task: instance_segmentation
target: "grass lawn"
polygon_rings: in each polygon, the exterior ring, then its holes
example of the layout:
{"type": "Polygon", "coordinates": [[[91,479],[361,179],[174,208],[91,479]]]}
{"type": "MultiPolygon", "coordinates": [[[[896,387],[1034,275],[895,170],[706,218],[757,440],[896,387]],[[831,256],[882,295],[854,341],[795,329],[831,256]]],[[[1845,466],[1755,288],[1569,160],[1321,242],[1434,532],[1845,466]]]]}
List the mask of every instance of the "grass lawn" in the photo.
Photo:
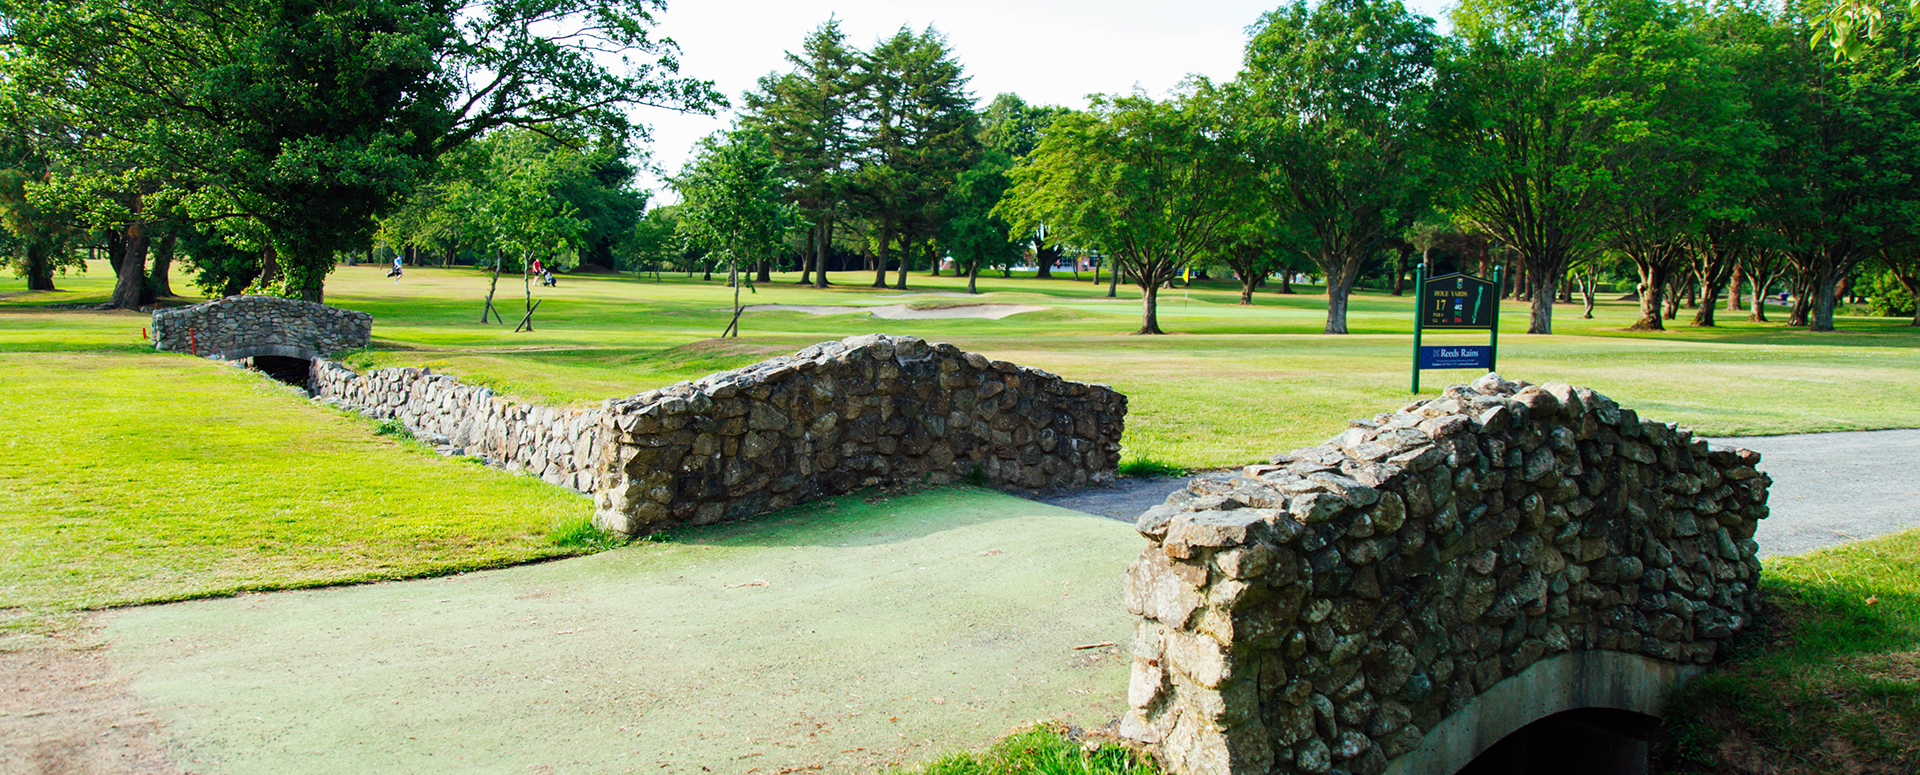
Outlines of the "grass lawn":
{"type": "Polygon", "coordinates": [[[312,404],[291,389],[244,371],[181,355],[90,352],[0,352],[0,424],[11,430],[0,441],[0,608],[15,628],[45,624],[45,617],[80,609],[228,594],[238,591],[423,576],[530,561],[580,551],[557,545],[550,535],[591,515],[588,499],[532,480],[442,458],[420,444],[373,434],[371,422],[312,404]]]}
{"type": "MultiPolygon", "coordinates": [[[[142,339],[147,315],[61,308],[105,301],[112,276],[102,263],[92,273],[56,279],[63,291],[31,294],[18,279],[0,283],[0,413],[11,430],[0,458],[0,609],[17,623],[63,611],[263,589],[427,575],[580,552],[557,544],[590,510],[585,499],[535,482],[436,457],[416,444],[374,435],[371,423],[318,408],[258,378],[192,358],[152,354],[142,339]]],[[[1089,282],[981,277],[981,296],[963,297],[964,278],[912,276],[909,294],[866,287],[870,273],[836,273],[832,289],[797,288],[786,274],[742,297],[746,304],[845,305],[847,313],[748,312],[740,339],[715,340],[730,315],[731,290],[687,277],[563,276],[557,287],[534,289],[542,303],[530,334],[478,320],[487,277],[471,269],[411,268],[398,284],[383,278],[384,266],[340,267],[328,281],[328,303],[375,315],[374,347],[347,359],[356,366],[423,365],[536,402],[586,405],[753,362],[823,340],[876,332],[917,335],[1076,379],[1109,383],[1129,396],[1127,455],[1189,469],[1238,465],[1332,436],[1352,417],[1369,416],[1408,401],[1412,298],[1365,292],[1352,299],[1348,336],[1322,336],[1324,296],[1263,291],[1242,307],[1234,283],[1219,280],[1161,294],[1162,337],[1132,336],[1140,315],[1137,290],[1122,285],[1119,300],[1089,282]],[[878,319],[861,308],[902,303],[918,308],[990,303],[1048,307],[1004,318],[878,319]]],[[[1777,613],[1728,666],[1696,684],[1681,703],[1689,722],[1669,729],[1668,762],[1677,768],[1730,773],[1742,752],[1806,762],[1797,772],[1830,771],[1832,761],[1915,761],[1920,642],[1920,534],[1769,563],[1765,590],[1777,613]]],[[[1632,302],[1604,301],[1591,321],[1574,304],[1556,307],[1555,336],[1527,336],[1525,306],[1509,304],[1501,324],[1500,371],[1509,378],[1588,385],[1651,417],[1719,436],[1920,426],[1920,331],[1903,319],[1839,318],[1840,333],[1816,334],[1723,312],[1717,328],[1676,327],[1667,333],[1625,333],[1638,311],[1632,302]]],[[[1426,395],[1473,372],[1425,372],[1426,395]]],[[[502,282],[503,312],[516,319],[522,286],[502,282]]],[[[1429,335],[1427,344],[1480,343],[1481,336],[1429,335]]]]}

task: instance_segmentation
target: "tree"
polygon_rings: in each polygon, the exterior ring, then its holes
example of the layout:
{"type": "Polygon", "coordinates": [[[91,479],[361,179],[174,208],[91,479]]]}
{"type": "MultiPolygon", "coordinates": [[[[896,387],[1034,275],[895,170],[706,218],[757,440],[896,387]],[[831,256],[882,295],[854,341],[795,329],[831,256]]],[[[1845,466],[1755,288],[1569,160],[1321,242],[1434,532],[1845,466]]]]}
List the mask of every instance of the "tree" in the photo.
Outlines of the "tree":
{"type": "Polygon", "coordinates": [[[1600,200],[1605,194],[1607,155],[1615,149],[1607,142],[1608,118],[1597,111],[1612,95],[1603,90],[1610,82],[1590,78],[1589,64],[1617,39],[1618,25],[1632,25],[1635,16],[1615,17],[1604,0],[1463,0],[1452,15],[1461,52],[1442,61],[1441,140],[1461,150],[1459,181],[1454,185],[1460,219],[1521,254],[1532,304],[1528,333],[1551,334],[1553,294],[1572,262],[1600,248],[1607,222],[1600,200]]]}
{"type": "Polygon", "coordinates": [[[1173,280],[1232,217],[1229,197],[1244,176],[1255,174],[1243,153],[1232,147],[1221,125],[1222,112],[1205,98],[1208,91],[1198,89],[1164,101],[1141,95],[1095,97],[1088,110],[1057,117],[1025,164],[1012,171],[1013,187],[1001,206],[1017,232],[1029,232],[1045,222],[1057,240],[1098,250],[1132,278],[1142,291],[1142,334],[1162,334],[1157,318],[1157,291],[1173,280]]]}
{"type": "Polygon", "coordinates": [[[70,3],[0,0],[0,19],[16,55],[5,58],[5,79],[45,94],[58,113],[96,136],[76,158],[101,161],[92,175],[75,175],[74,185],[123,191],[129,262],[142,265],[148,223],[175,213],[236,233],[248,230],[229,222],[258,222],[271,248],[266,271],[280,293],[318,301],[336,250],[364,245],[377,219],[426,178],[436,158],[495,127],[575,123],[623,135],[633,130],[625,111],[636,104],[700,110],[718,99],[706,84],[675,77],[674,46],[647,34],[660,0],[482,0],[452,5],[356,0],[78,0],[70,3]],[[569,34],[545,38],[541,32],[559,27],[569,34]],[[629,65],[635,54],[652,61],[629,65]]]}
{"type": "MultiPolygon", "coordinates": [[[[930,28],[917,35],[903,28],[860,57],[864,89],[858,104],[859,118],[857,168],[853,180],[860,194],[865,215],[874,223],[878,262],[874,287],[886,287],[885,273],[894,247],[922,246],[938,229],[940,206],[952,179],[971,166],[978,149],[978,119],[966,90],[967,80],[942,35],[930,28]]],[[[905,290],[911,255],[903,249],[896,288],[905,290]]]]}
{"type": "Polygon", "coordinates": [[[1326,334],[1346,334],[1347,299],[1363,265],[1382,248],[1384,238],[1403,229],[1423,208],[1423,151],[1437,42],[1430,19],[1410,15],[1397,0],[1324,0],[1311,8],[1302,0],[1263,15],[1248,46],[1241,81],[1248,94],[1256,134],[1264,140],[1261,157],[1272,169],[1288,204],[1314,236],[1308,252],[1328,280],[1326,334]]]}
{"type": "MultiPolygon", "coordinates": [[[[980,139],[984,146],[999,152],[1017,164],[1037,147],[1041,135],[1054,118],[1069,112],[1065,107],[1031,105],[1014,93],[1001,93],[992,100],[982,114],[980,139]]],[[[1048,240],[1043,223],[1027,240],[1035,255],[1037,269],[1035,279],[1050,279],[1052,266],[1064,253],[1062,246],[1048,240]]]]}
{"type": "Polygon", "coordinates": [[[738,129],[703,139],[695,157],[671,183],[682,198],[676,212],[680,231],[688,240],[710,248],[728,262],[730,283],[734,289],[734,314],[725,333],[738,337],[739,290],[746,280],[741,273],[742,265],[766,258],[779,249],[789,233],[803,226],[793,205],[785,201],[788,182],[778,176],[776,163],[766,137],[753,129],[738,129]]]}
{"type": "Polygon", "coordinates": [[[995,209],[1012,183],[1007,176],[1012,161],[996,149],[990,149],[983,153],[973,167],[957,176],[947,201],[938,241],[954,259],[956,271],[964,271],[968,279],[968,293],[977,293],[977,277],[981,267],[1001,265],[1017,260],[1024,246],[1009,240],[1011,225],[995,209]]]}
{"type": "Polygon", "coordinates": [[[830,18],[805,39],[801,54],[787,53],[785,57],[794,69],[791,73],[762,77],[758,90],[746,94],[742,125],[761,131],[767,138],[782,175],[794,182],[789,196],[812,225],[806,262],[802,267],[802,283],[806,284],[809,267],[817,271],[811,284],[821,289],[828,285],[825,260],[830,252],[835,225],[845,210],[851,159],[855,152],[854,121],[864,76],[858,67],[858,53],[847,46],[837,20],[830,18]]]}

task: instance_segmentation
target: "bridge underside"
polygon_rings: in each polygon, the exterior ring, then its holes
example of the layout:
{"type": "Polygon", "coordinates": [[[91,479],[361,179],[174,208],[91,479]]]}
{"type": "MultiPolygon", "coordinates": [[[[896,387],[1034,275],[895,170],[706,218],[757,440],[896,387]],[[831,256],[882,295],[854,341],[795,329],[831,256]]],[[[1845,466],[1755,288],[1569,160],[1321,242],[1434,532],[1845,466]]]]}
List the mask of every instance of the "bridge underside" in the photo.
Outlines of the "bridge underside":
{"type": "Polygon", "coordinates": [[[1535,771],[1633,773],[1644,770],[1644,746],[1636,748],[1632,729],[1637,717],[1657,717],[1675,689],[1705,668],[1679,665],[1632,654],[1599,650],[1567,652],[1541,661],[1481,693],[1425,734],[1417,748],[1389,762],[1388,775],[1454,775],[1458,773],[1529,773],[1535,771]],[[1548,764],[1533,752],[1552,740],[1590,745],[1584,764],[1600,766],[1603,760],[1638,758],[1640,770],[1624,765],[1582,769],[1579,763],[1540,769],[1548,764]],[[1549,722],[1515,738],[1509,736],[1543,719],[1549,722]],[[1492,752],[1485,762],[1475,759],[1492,752]]]}

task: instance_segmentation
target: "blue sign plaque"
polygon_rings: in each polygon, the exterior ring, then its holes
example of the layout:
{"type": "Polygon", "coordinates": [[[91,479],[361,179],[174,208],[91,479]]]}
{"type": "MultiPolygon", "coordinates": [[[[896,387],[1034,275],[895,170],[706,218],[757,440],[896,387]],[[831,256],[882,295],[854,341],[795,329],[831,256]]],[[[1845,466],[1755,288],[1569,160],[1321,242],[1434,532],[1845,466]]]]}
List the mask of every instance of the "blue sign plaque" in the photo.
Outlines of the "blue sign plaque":
{"type": "Polygon", "coordinates": [[[1419,369],[1490,369],[1493,362],[1493,348],[1489,346],[1422,346],[1419,353],[1419,369]]]}

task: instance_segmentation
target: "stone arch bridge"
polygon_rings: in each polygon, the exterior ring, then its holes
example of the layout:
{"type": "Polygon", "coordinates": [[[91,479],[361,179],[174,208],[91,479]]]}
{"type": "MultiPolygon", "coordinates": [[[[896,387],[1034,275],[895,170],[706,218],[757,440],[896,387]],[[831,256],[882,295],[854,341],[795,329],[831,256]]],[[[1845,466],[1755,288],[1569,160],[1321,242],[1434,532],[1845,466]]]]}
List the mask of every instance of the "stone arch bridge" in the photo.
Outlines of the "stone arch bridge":
{"type": "Polygon", "coordinates": [[[1430,400],[1354,423],[1339,437],[1233,474],[1204,477],[1139,518],[1149,545],[1127,571],[1127,601],[1138,620],[1124,734],[1157,747],[1176,773],[1217,775],[1312,773],[1436,775],[1460,772],[1644,773],[1645,745],[1637,737],[1677,685],[1701,670],[1752,617],[1758,603],[1755,527],[1766,514],[1768,479],[1751,450],[1713,449],[1672,424],[1647,421],[1591,390],[1563,385],[1525,386],[1489,376],[1430,400]]]}
{"type": "Polygon", "coordinates": [[[231,361],[245,361],[284,380],[305,383],[309,362],[368,345],[373,319],[369,313],[341,309],[311,302],[259,295],[237,295],[183,308],[156,310],[152,320],[154,346],[159,351],[180,352],[231,361]]]}

